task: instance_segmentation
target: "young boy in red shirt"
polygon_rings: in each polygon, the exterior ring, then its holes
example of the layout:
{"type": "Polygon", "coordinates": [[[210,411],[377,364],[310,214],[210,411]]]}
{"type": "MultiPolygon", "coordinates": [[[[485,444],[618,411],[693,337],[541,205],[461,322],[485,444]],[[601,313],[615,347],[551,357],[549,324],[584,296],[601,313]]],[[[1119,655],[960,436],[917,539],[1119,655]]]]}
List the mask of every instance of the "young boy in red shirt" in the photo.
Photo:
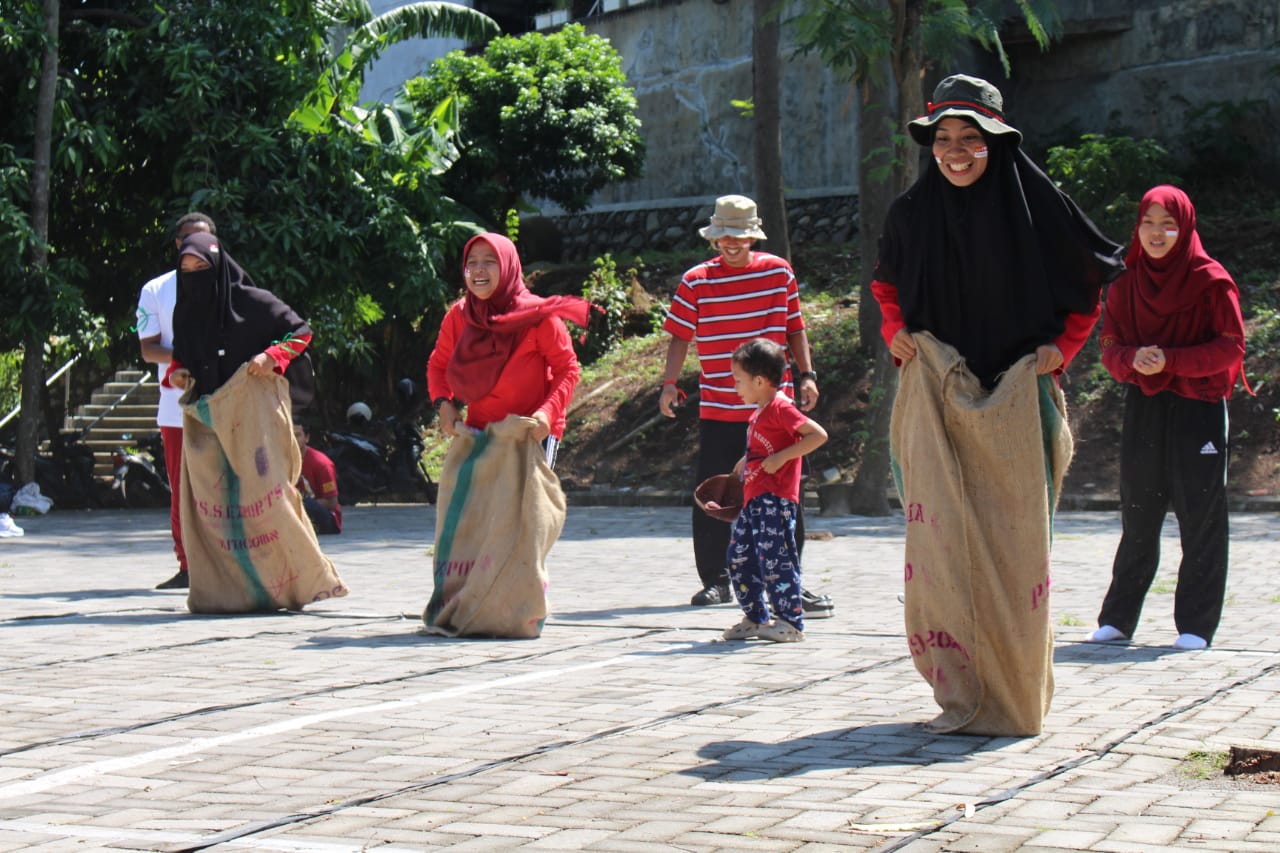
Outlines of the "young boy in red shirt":
{"type": "Polygon", "coordinates": [[[739,346],[733,353],[731,367],[735,389],[742,400],[756,407],[748,422],[746,454],[735,464],[734,473],[743,476],[743,508],[733,526],[726,558],[732,590],[745,614],[743,620],[723,633],[727,641],[757,637],[777,642],[803,641],[804,612],[795,526],[801,494],[801,458],[826,442],[827,432],[798,409],[793,401],[779,390],[787,367],[787,350],[769,339],[757,338],[739,346]]]}

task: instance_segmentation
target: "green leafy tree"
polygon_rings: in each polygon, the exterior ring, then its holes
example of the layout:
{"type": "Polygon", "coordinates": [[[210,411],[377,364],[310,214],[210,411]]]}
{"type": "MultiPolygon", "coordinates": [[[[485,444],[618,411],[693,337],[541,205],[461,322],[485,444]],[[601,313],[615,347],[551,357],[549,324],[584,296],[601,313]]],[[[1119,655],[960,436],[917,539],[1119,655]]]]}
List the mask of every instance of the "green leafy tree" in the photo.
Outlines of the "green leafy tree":
{"type": "Polygon", "coordinates": [[[429,113],[450,98],[458,100],[461,123],[458,160],[445,176],[445,186],[452,196],[475,210],[490,226],[500,226],[508,210],[518,206],[521,199],[546,198],[570,210],[584,209],[594,192],[611,183],[638,176],[645,156],[634,94],[626,83],[619,56],[608,41],[572,24],[553,34],[532,33],[492,40],[480,56],[455,51],[434,64],[425,75],[407,83],[408,98],[420,111],[429,113]]]}
{"type": "Polygon", "coordinates": [[[60,57],[51,137],[48,266],[40,276],[31,275],[27,249],[39,242],[29,211],[38,71],[46,20],[39,1],[9,2],[0,21],[0,89],[14,96],[0,119],[0,330],[6,350],[22,346],[26,321],[41,318],[41,337],[60,336],[86,352],[105,322],[109,344],[103,365],[137,361],[133,313],[140,284],[173,265],[167,225],[190,208],[212,214],[229,247],[262,286],[275,290],[312,322],[323,393],[338,381],[368,378],[366,365],[381,364],[388,382],[405,371],[418,372],[426,345],[413,332],[425,317],[439,317],[453,291],[440,272],[472,229],[441,187],[439,176],[452,161],[456,111],[448,105],[423,118],[395,105],[361,110],[354,102],[363,70],[384,46],[407,35],[459,35],[467,38],[494,32],[493,22],[471,10],[442,3],[425,3],[376,18],[364,2],[170,0],[161,6],[146,0],[125,0],[102,7],[63,0],[58,31],[60,57]],[[334,84],[326,115],[335,117],[331,133],[296,119],[301,105],[315,105],[318,80],[334,84]],[[414,127],[398,123],[412,115],[414,127]],[[334,32],[346,34],[335,47],[334,32]]]}
{"type": "MultiPolygon", "coordinates": [[[[868,413],[868,432],[850,500],[855,513],[889,514],[885,488],[889,476],[888,428],[897,377],[890,355],[879,342],[880,312],[869,287],[879,231],[892,200],[917,180],[919,165],[916,146],[904,130],[908,121],[925,112],[924,83],[936,69],[952,62],[961,48],[975,42],[998,55],[1007,75],[1011,70],[1000,34],[1008,4],[999,0],[823,0],[793,19],[800,50],[817,52],[828,66],[847,76],[858,92],[859,115],[858,135],[863,161],[859,176],[860,251],[863,267],[859,282],[859,330],[862,350],[874,358],[874,381],[868,413]]],[[[1053,0],[1016,0],[1017,11],[1043,50],[1059,23],[1053,0]]]]}

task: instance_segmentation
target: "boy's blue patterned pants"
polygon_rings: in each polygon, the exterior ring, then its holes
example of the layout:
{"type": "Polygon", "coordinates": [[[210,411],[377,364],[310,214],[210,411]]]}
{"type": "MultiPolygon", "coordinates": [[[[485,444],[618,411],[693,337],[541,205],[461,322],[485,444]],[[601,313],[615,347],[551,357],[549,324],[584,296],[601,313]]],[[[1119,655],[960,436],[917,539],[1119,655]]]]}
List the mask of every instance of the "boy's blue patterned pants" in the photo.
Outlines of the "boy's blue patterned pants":
{"type": "Polygon", "coordinates": [[[726,556],[732,590],[747,618],[760,625],[772,621],[771,613],[803,631],[803,612],[798,551],[795,538],[797,503],[766,492],[753,498],[744,507],[734,524],[726,556]]]}

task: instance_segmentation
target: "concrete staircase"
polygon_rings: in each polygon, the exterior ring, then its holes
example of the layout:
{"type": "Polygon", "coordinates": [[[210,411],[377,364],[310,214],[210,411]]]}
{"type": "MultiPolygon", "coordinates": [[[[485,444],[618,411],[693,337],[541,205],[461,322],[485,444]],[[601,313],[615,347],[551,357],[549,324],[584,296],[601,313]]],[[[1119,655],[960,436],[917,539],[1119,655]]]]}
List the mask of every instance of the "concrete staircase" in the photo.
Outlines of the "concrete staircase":
{"type": "Polygon", "coordinates": [[[67,419],[66,429],[78,431],[93,423],[92,427],[85,437],[85,445],[94,451],[96,476],[109,476],[113,475],[112,452],[118,446],[134,446],[136,439],[158,431],[155,420],[159,401],[159,391],[154,372],[149,370],[119,370],[111,381],[104,384],[93,393],[88,404],[78,407],[74,415],[67,419]]]}

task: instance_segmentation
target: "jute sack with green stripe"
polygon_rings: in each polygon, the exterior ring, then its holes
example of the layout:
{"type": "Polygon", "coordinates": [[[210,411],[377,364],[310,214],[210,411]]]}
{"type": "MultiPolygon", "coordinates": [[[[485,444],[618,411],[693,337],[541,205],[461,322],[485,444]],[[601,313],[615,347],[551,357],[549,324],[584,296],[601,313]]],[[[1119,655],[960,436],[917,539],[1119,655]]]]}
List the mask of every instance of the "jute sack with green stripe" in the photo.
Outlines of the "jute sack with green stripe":
{"type": "Polygon", "coordinates": [[[1053,635],[1050,614],[1050,551],[1053,514],[1073,448],[1062,393],[1052,376],[1036,376],[1034,353],[1015,362],[988,393],[956,350],[927,333],[915,333],[917,355],[902,367],[890,426],[891,456],[905,514],[905,631],[915,667],[931,686],[942,712],[924,727],[931,731],[1003,736],[1038,735],[1053,694],[1053,635]]]}
{"type": "Polygon", "coordinates": [[[558,479],[546,463],[543,448],[531,435],[536,421],[513,415],[479,433],[455,436],[446,457],[439,482],[434,560],[434,591],[423,614],[427,632],[452,636],[471,635],[516,638],[538,638],[548,613],[546,594],[549,581],[545,560],[563,528],[567,504],[558,479]]]}
{"type": "Polygon", "coordinates": [[[194,613],[236,613],[302,609],[306,604],[346,595],[348,590],[332,563],[322,552],[295,485],[301,472],[300,454],[292,429],[289,382],[280,375],[249,377],[244,366],[216,392],[184,404],[183,449],[180,496],[183,542],[190,568],[189,610],[194,613]]]}

